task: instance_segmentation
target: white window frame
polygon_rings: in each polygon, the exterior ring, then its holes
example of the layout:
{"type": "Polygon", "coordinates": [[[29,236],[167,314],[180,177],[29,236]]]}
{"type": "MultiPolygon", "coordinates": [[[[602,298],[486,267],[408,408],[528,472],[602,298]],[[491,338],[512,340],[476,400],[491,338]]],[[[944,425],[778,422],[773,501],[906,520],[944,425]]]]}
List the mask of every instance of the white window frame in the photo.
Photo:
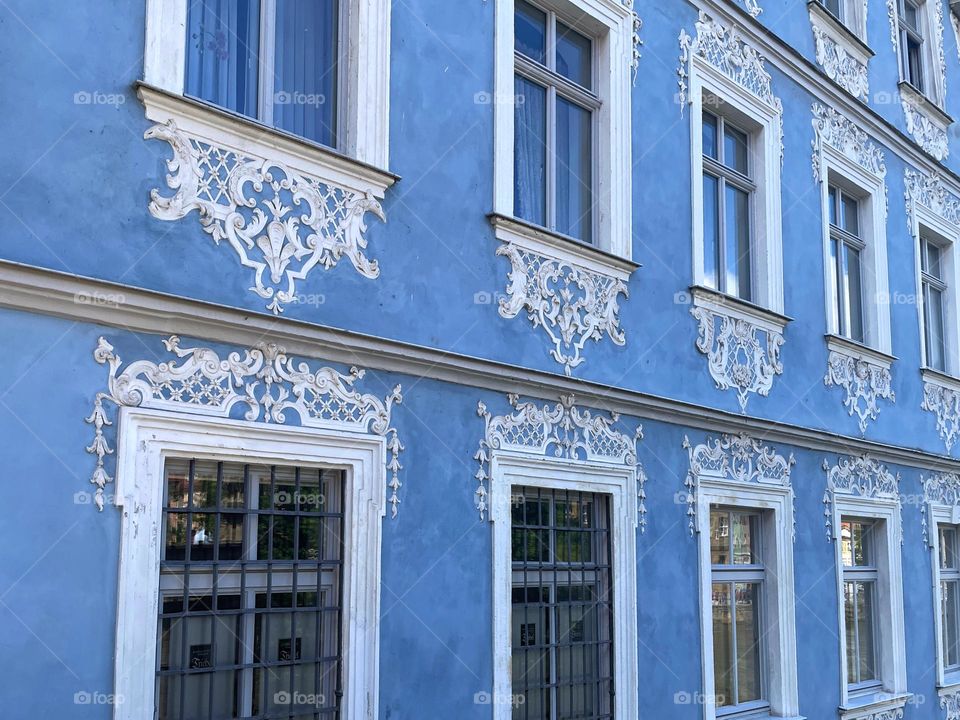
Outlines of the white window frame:
{"type": "Polygon", "coordinates": [[[882,497],[866,498],[832,491],[832,521],[836,576],[840,673],[840,715],[843,720],[863,717],[865,712],[876,712],[904,707],[910,696],[907,687],[901,548],[902,535],[899,498],[882,497]],[[861,695],[850,692],[847,675],[844,603],[844,575],[841,543],[839,535],[842,517],[864,518],[879,521],[874,527],[874,550],[879,573],[876,587],[877,617],[887,619],[889,623],[878,623],[878,632],[875,640],[879,662],[878,673],[882,689],[874,693],[861,695]]]}
{"type": "Polygon", "coordinates": [[[781,115],[779,110],[752,93],[696,55],[692,57],[689,81],[691,128],[693,245],[693,276],[695,285],[705,286],[703,200],[702,176],[704,171],[702,133],[702,120],[705,98],[718,98],[724,102],[724,108],[710,107],[711,113],[731,116],[739,127],[750,132],[750,162],[756,187],[751,204],[751,234],[752,304],[782,314],[784,309],[782,261],[781,183],[781,115]]]}
{"type": "MultiPolygon", "coordinates": [[[[338,88],[338,152],[378,168],[387,169],[389,162],[390,0],[343,0],[341,7],[341,27],[347,31],[342,34],[340,56],[347,59],[340,73],[341,82],[338,88]]],[[[188,0],[146,0],[146,33],[144,63],[144,83],[179,97],[184,94],[188,0]]],[[[314,141],[303,140],[312,146],[314,141]]]]}
{"type": "Polygon", "coordinates": [[[712,573],[710,543],[710,509],[716,505],[762,512],[761,550],[766,573],[761,611],[762,622],[764,687],[770,707],[770,718],[798,718],[799,714],[794,586],[793,542],[794,513],[792,488],[781,484],[742,483],[728,480],[724,476],[704,473],[699,476],[696,513],[699,551],[699,574],[704,702],[704,719],[711,720],[725,717],[721,711],[718,716],[715,694],[712,617],[712,573]]]}
{"type": "Polygon", "coordinates": [[[941,59],[943,52],[942,3],[938,0],[919,0],[920,21],[923,39],[922,57],[924,88],[917,88],[908,81],[904,73],[903,50],[900,40],[900,0],[892,0],[890,8],[891,35],[895,42],[901,96],[926,114],[933,116],[939,125],[948,126],[952,120],[944,113],[946,90],[946,79],[941,68],[941,59]],[[939,17],[934,16],[939,12],[939,17]]]}
{"type": "Polygon", "coordinates": [[[508,452],[495,452],[490,460],[490,518],[493,524],[493,653],[494,660],[493,720],[510,720],[512,716],[511,637],[512,588],[511,496],[513,486],[540,487],[606,495],[610,501],[611,562],[613,577],[614,647],[616,654],[614,669],[615,699],[613,713],[618,718],[638,718],[638,699],[636,541],[637,514],[635,474],[633,468],[539,458],[508,452]]]}
{"type": "Polygon", "coordinates": [[[929,503],[927,509],[927,519],[930,524],[928,533],[931,556],[934,609],[935,640],[937,663],[937,674],[936,679],[938,689],[953,689],[960,688],[960,669],[955,669],[948,674],[945,670],[945,655],[942,643],[942,625],[941,608],[942,604],[941,587],[941,576],[939,559],[940,547],[939,530],[941,525],[949,526],[960,532],[960,506],[929,503]]]}
{"type": "Polygon", "coordinates": [[[289,463],[345,470],[346,482],[344,513],[344,617],[342,717],[350,719],[378,717],[381,525],[386,505],[386,439],[381,436],[284,426],[125,407],[120,410],[117,454],[116,505],[122,510],[121,521],[115,661],[115,694],[125,701],[114,706],[113,720],[139,720],[154,717],[155,697],[157,628],[163,512],[164,462],[167,457],[194,457],[229,462],[289,463]]]}
{"type": "MultiPolygon", "coordinates": [[[[582,261],[595,266],[598,261],[596,249],[628,261],[632,258],[631,61],[633,54],[633,11],[620,0],[535,0],[536,5],[555,11],[560,18],[594,41],[595,91],[602,105],[594,113],[594,165],[593,188],[595,234],[593,244],[582,251],[576,242],[563,243],[569,252],[583,255],[582,261]]],[[[493,214],[514,220],[514,93],[515,53],[514,0],[495,0],[495,54],[493,106],[494,118],[494,187],[493,214]]],[[[496,230],[499,239],[536,247],[550,256],[557,252],[538,236],[552,231],[541,228],[526,229],[521,222],[508,224],[498,223],[496,230]]],[[[600,264],[611,262],[600,258],[600,264]]]]}
{"type": "Polygon", "coordinates": [[[960,227],[954,225],[919,202],[912,201],[909,214],[911,224],[914,249],[916,293],[916,303],[918,315],[921,365],[925,374],[943,375],[943,373],[928,367],[926,347],[926,332],[921,265],[921,232],[926,238],[931,236],[941,244],[942,254],[943,279],[946,285],[944,308],[945,349],[947,362],[945,374],[953,378],[960,377],[960,365],[957,360],[960,355],[960,315],[958,311],[958,291],[960,287],[960,266],[957,255],[957,240],[960,235],[960,227]]]}
{"type": "MultiPolygon", "coordinates": [[[[837,310],[838,299],[833,286],[832,273],[829,201],[829,186],[833,184],[849,191],[860,200],[860,239],[866,244],[861,256],[861,276],[865,346],[888,356],[892,353],[886,222],[887,218],[885,178],[870,172],[828,143],[823,142],[820,147],[822,227],[826,316],[829,335],[840,336],[840,325],[837,310]]],[[[843,341],[861,345],[856,341],[842,337],[843,341]]]]}
{"type": "Polygon", "coordinates": [[[815,0],[818,6],[817,11],[829,14],[830,19],[841,25],[858,39],[865,43],[867,23],[867,0],[839,0],[840,10],[840,17],[835,16],[825,5],[821,0],[815,0]]]}

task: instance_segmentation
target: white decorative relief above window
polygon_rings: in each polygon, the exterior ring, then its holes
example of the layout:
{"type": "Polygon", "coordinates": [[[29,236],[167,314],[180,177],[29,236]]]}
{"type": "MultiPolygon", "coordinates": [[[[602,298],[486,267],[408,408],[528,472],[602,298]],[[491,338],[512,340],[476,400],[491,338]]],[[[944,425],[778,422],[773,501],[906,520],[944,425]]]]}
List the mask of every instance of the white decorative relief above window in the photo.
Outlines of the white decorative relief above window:
{"type": "Polygon", "coordinates": [[[892,380],[890,369],[891,362],[889,357],[866,348],[857,347],[854,343],[846,342],[839,338],[830,338],[828,342],[829,352],[827,372],[823,380],[827,387],[837,386],[845,391],[844,405],[851,417],[856,415],[861,433],[865,433],[870,421],[878,419],[879,411],[878,401],[882,399],[895,403],[895,394],[891,386],[892,380]]]}
{"type": "Polygon", "coordinates": [[[777,453],[774,448],[765,445],[748,435],[742,433],[738,435],[724,435],[716,439],[708,439],[706,443],[693,446],[688,437],[684,436],[683,447],[688,451],[689,467],[685,480],[688,528],[692,537],[698,530],[697,514],[699,505],[699,489],[701,480],[706,479],[744,485],[762,485],[783,488],[789,490],[791,505],[793,501],[791,470],[796,461],[793,455],[785,457],[777,453]]]}
{"type": "MultiPolygon", "coordinates": [[[[827,486],[823,498],[827,540],[832,543],[838,530],[834,526],[834,506],[839,495],[869,500],[882,500],[895,504],[899,513],[900,507],[900,476],[892,473],[882,464],[868,454],[855,457],[840,457],[836,465],[831,466],[827,460],[823,460],[823,468],[827,475],[827,486]]],[[[901,544],[903,539],[898,526],[898,534],[901,544]]]]}
{"type": "MultiPolygon", "coordinates": [[[[812,106],[814,134],[812,164],[815,179],[819,182],[823,181],[824,152],[828,148],[832,148],[871,174],[882,180],[886,177],[885,157],[882,149],[870,140],[866,133],[861,130],[850,120],[831,107],[815,103],[812,106]]],[[[886,205],[886,186],[884,182],[885,207],[886,205]]]]}
{"type": "Polygon", "coordinates": [[[783,373],[780,350],[784,342],[783,332],[788,321],[786,317],[748,305],[701,288],[694,288],[691,313],[698,323],[697,349],[707,357],[709,372],[719,390],[733,389],[737,394],[741,412],[745,413],[750,395],[755,393],[766,397],[772,388],[774,377],[783,373]]]}
{"type": "Polygon", "coordinates": [[[227,115],[204,104],[143,86],[138,91],[145,105],[147,118],[156,123],[146,131],[145,138],[167,141],[172,151],[166,183],[173,195],[151,190],[150,214],[161,220],[177,221],[195,211],[201,226],[217,245],[229,245],[242,266],[251,269],[252,291],[265,301],[267,309],[278,315],[295,299],[301,285],[316,268],[330,269],[346,258],[363,277],[376,278],[380,273],[377,261],[367,257],[366,214],[386,220],[380,201],[395,178],[387,173],[349,160],[331,151],[264,130],[251,121],[227,115]]]}
{"type": "Polygon", "coordinates": [[[499,315],[510,320],[524,312],[534,328],[543,328],[552,346],[550,354],[568,376],[586,360],[581,353],[588,341],[599,342],[605,338],[622,347],[627,341],[620,325],[619,306],[620,296],[628,297],[627,279],[636,265],[617,257],[607,255],[587,246],[561,240],[553,241],[548,233],[508,218],[496,216],[492,218],[498,238],[504,242],[497,250],[497,255],[505,256],[511,263],[505,297],[499,300],[499,315]]]}
{"type": "Polygon", "coordinates": [[[921,478],[924,500],[921,510],[922,524],[922,535],[924,543],[928,545],[932,540],[930,531],[936,532],[934,518],[929,517],[937,511],[947,512],[948,521],[952,524],[960,524],[960,477],[955,473],[943,473],[921,478]]]}
{"type": "Polygon", "coordinates": [[[758,0],[744,0],[744,4],[747,11],[750,16],[756,19],[763,11],[759,4],[758,0]]]}
{"type": "Polygon", "coordinates": [[[692,100],[691,76],[694,72],[694,63],[702,63],[716,70],[768,106],[777,117],[781,160],[783,155],[782,102],[773,92],[771,75],[764,68],[763,59],[755,49],[745,43],[736,27],[727,28],[701,11],[695,26],[697,35],[694,39],[685,30],[681,30],[679,37],[681,52],[678,70],[679,102],[682,116],[685,105],[692,100]]]}
{"type": "Polygon", "coordinates": [[[619,414],[600,415],[577,407],[573,396],[562,396],[556,405],[521,402],[517,394],[509,394],[508,399],[514,413],[493,416],[483,402],[478,403],[478,415],[485,420],[485,433],[475,457],[480,467],[474,477],[478,484],[475,493],[475,505],[483,521],[489,508],[488,483],[491,479],[492,465],[497,454],[544,459],[555,459],[590,465],[610,465],[628,469],[634,475],[637,497],[637,521],[641,534],[646,526],[645,488],[646,476],[638,457],[637,443],[643,438],[642,425],[632,435],[616,429],[619,414]]]}
{"type": "Polygon", "coordinates": [[[104,489],[112,480],[105,470],[105,457],[113,452],[104,434],[104,428],[113,424],[105,411],[104,402],[109,401],[119,407],[137,407],[218,418],[229,418],[235,405],[247,406],[243,418],[249,422],[284,424],[294,414],[301,426],[384,438],[387,501],[393,517],[397,515],[400,502],[399,455],[403,450],[396,429],[390,426],[393,406],[402,402],[401,386],[397,385],[384,399],[357,391],[354,385],[364,377],[365,371],[355,368],[345,375],[329,367],[311,368],[307,362],[294,362],[280,345],[262,343],[241,352],[232,352],[224,358],[210,348],[181,348],[179,336],[172,336],[162,342],[172,357],[162,362],[139,360],[123,367],[111,344],[101,337],[94,353],[97,362],[109,367],[108,391],[96,394],[93,413],[85,420],[95,428],[94,440],[86,450],[97,457],[96,469],[90,481],[95,487],[95,503],[101,512],[104,505],[104,489]]]}
{"type": "Polygon", "coordinates": [[[874,52],[865,44],[867,7],[866,0],[840,0],[844,18],[842,22],[819,2],[808,2],[808,9],[815,42],[815,59],[826,74],[852,95],[864,101],[869,100],[868,63],[874,52]]]}

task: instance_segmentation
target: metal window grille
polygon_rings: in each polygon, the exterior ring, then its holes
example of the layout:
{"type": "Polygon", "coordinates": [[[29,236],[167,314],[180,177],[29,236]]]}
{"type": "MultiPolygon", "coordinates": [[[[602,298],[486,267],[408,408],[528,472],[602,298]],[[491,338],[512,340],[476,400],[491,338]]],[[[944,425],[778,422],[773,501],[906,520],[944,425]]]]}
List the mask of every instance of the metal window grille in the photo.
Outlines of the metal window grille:
{"type": "Polygon", "coordinates": [[[613,586],[611,565],[610,506],[607,496],[573,491],[538,488],[515,488],[512,500],[512,686],[515,720],[562,720],[568,718],[603,720],[613,718],[614,697],[613,586]]]}
{"type": "Polygon", "coordinates": [[[156,703],[157,720],[308,719],[336,720],[340,718],[342,662],[344,471],[306,467],[256,465],[191,459],[167,459],[165,468],[163,551],[160,570],[156,703]]]}

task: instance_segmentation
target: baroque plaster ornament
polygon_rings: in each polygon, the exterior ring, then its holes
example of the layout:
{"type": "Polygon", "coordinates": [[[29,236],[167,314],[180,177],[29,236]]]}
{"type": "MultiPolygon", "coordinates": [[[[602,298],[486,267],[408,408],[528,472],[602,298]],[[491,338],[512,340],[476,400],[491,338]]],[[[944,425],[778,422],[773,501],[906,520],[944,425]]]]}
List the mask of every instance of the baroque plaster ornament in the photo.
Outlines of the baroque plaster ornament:
{"type": "Polygon", "coordinates": [[[933,413],[936,417],[938,433],[944,442],[948,453],[951,452],[960,431],[960,392],[935,382],[927,380],[924,384],[924,394],[921,409],[933,413]]]}
{"type": "Polygon", "coordinates": [[[905,114],[908,131],[920,147],[939,161],[945,160],[949,153],[948,137],[946,130],[930,120],[915,102],[907,98],[902,98],[901,103],[905,114]]]}
{"type": "Polygon", "coordinates": [[[108,391],[96,394],[93,413],[85,420],[95,428],[94,441],[86,450],[97,457],[96,468],[90,481],[95,487],[95,504],[103,511],[105,486],[112,481],[105,468],[105,456],[114,453],[105,437],[104,427],[113,424],[106,414],[104,400],[117,406],[140,407],[228,418],[234,405],[246,406],[245,421],[285,424],[291,412],[297,416],[302,426],[381,436],[386,438],[388,490],[392,517],[396,517],[400,503],[399,454],[404,450],[395,428],[391,427],[391,412],[394,405],[402,402],[401,386],[397,385],[383,400],[371,394],[361,394],[353,386],[364,377],[366,371],[354,367],[345,375],[327,366],[313,370],[307,362],[294,362],[280,345],[262,343],[241,352],[231,352],[225,359],[210,348],[180,348],[180,337],[172,336],[162,343],[174,357],[164,362],[141,360],[128,364],[121,370],[121,361],[111,344],[101,337],[94,353],[97,362],[109,366],[108,391]]]}
{"type": "Polygon", "coordinates": [[[914,204],[922,205],[950,224],[960,226],[960,198],[950,190],[944,182],[939,173],[934,173],[929,176],[913,170],[907,169],[904,176],[908,216],[908,227],[910,232],[914,233],[914,204]]]}
{"type": "Polygon", "coordinates": [[[633,436],[615,429],[620,417],[618,413],[612,412],[608,415],[594,414],[590,411],[577,408],[574,395],[563,395],[553,408],[548,404],[539,406],[533,402],[521,402],[517,394],[509,394],[508,401],[515,412],[494,417],[482,401],[478,403],[477,413],[485,421],[485,434],[474,457],[480,467],[474,477],[478,484],[475,493],[475,505],[483,521],[489,508],[487,483],[490,479],[491,455],[498,451],[574,461],[624,466],[634,470],[637,484],[638,523],[641,534],[645,531],[646,522],[645,491],[646,476],[638,457],[637,444],[643,437],[642,426],[638,426],[633,436]]]}
{"type": "Polygon", "coordinates": [[[939,701],[940,708],[946,712],[945,720],[960,720],[960,691],[944,692],[940,695],[939,701]]]}
{"type": "Polygon", "coordinates": [[[826,533],[828,542],[834,541],[833,514],[835,496],[839,494],[869,499],[882,499],[895,500],[899,508],[902,512],[899,485],[901,476],[892,474],[886,467],[867,453],[854,457],[840,457],[836,465],[831,466],[825,458],[822,466],[827,475],[827,485],[823,498],[826,533]]]}
{"type": "Polygon", "coordinates": [[[869,87],[867,66],[860,62],[820,27],[814,26],[813,31],[815,42],[815,53],[817,62],[828,76],[855,97],[865,101],[869,99],[869,87]]]}
{"type": "Polygon", "coordinates": [[[772,92],[772,77],[765,69],[762,56],[744,41],[736,27],[727,28],[701,11],[695,26],[697,34],[695,40],[684,30],[680,31],[679,40],[681,52],[678,70],[678,99],[682,117],[684,106],[691,100],[688,96],[688,83],[694,60],[698,59],[705,62],[775,109],[778,118],[781,155],[781,165],[783,160],[783,109],[781,100],[772,92]]]}
{"type": "Polygon", "coordinates": [[[878,399],[884,399],[895,403],[895,393],[891,387],[892,379],[890,370],[863,357],[836,350],[831,350],[828,359],[828,369],[823,381],[827,387],[836,386],[843,388],[846,394],[844,404],[850,416],[856,414],[861,432],[865,433],[870,420],[877,420],[879,412],[878,399]]]}
{"type": "Polygon", "coordinates": [[[783,333],[761,327],[744,318],[723,314],[716,310],[701,306],[693,306],[690,312],[698,322],[697,349],[708,357],[708,369],[719,390],[734,389],[737,394],[741,412],[745,414],[750,394],[755,393],[767,397],[772,387],[774,376],[783,373],[783,367],[780,358],[780,349],[784,342],[783,333]]]}
{"type": "Polygon", "coordinates": [[[623,346],[627,340],[620,326],[618,296],[628,297],[628,289],[623,281],[611,275],[605,275],[575,264],[542,255],[514,242],[508,242],[497,248],[497,254],[506,256],[511,264],[505,298],[499,300],[499,315],[510,320],[525,311],[534,328],[543,327],[553,345],[551,355],[563,368],[566,376],[586,360],[581,353],[588,340],[599,341],[606,335],[617,345],[623,346]]]}
{"type": "Polygon", "coordinates": [[[631,64],[633,83],[635,87],[636,84],[640,61],[642,54],[640,49],[644,43],[640,35],[643,25],[643,21],[639,16],[634,7],[634,0],[622,0],[623,5],[631,11],[632,15],[632,49],[631,64]]]}
{"type": "Polygon", "coordinates": [[[923,502],[921,506],[922,528],[922,537],[925,545],[929,543],[928,530],[928,506],[933,505],[943,506],[953,509],[960,510],[960,477],[955,473],[944,473],[920,478],[923,489],[923,502]]]}
{"type": "Polygon", "coordinates": [[[770,484],[791,489],[792,500],[791,470],[796,461],[792,453],[786,458],[780,455],[773,448],[744,433],[737,435],[724,435],[716,439],[708,439],[706,443],[693,446],[688,437],[684,437],[683,446],[688,452],[689,466],[685,481],[685,499],[687,507],[688,527],[692,537],[698,531],[697,514],[700,481],[703,476],[715,477],[742,484],[770,484]]]}
{"type": "Polygon", "coordinates": [[[249,289],[268,302],[267,308],[277,315],[297,299],[297,281],[304,280],[317,265],[330,270],[345,256],[362,276],[373,279],[379,276],[378,263],[363,254],[367,246],[365,217],[368,212],[385,221],[382,205],[374,196],[297,171],[281,163],[219,146],[181,131],[173,120],[151,126],[143,137],[168,142],[174,154],[168,162],[167,184],[176,194],[164,197],[157,188],[151,191],[150,213],[160,220],[177,221],[196,209],[201,226],[218,245],[225,239],[244,266],[254,271],[254,285],[249,289]]]}

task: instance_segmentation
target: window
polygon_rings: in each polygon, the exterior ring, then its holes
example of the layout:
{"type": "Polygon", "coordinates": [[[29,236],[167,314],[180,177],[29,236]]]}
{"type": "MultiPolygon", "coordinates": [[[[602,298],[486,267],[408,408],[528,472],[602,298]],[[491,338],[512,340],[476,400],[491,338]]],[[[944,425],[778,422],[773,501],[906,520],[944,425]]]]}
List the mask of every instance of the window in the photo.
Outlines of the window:
{"type": "Polygon", "coordinates": [[[763,686],[765,681],[762,652],[762,614],[765,573],[760,546],[762,515],[753,512],[715,507],[710,511],[710,542],[712,589],[714,688],[717,716],[769,708],[763,686]]]}
{"type": "Polygon", "coordinates": [[[941,524],[938,530],[939,534],[938,541],[939,590],[941,637],[941,667],[943,674],[960,673],[960,553],[958,542],[958,526],[941,524]]]}
{"type": "Polygon", "coordinates": [[[945,328],[945,297],[948,285],[944,282],[943,255],[941,247],[922,232],[920,238],[920,265],[924,328],[924,344],[927,367],[946,373],[945,328]]]}
{"type": "Polygon", "coordinates": [[[819,0],[826,9],[838,19],[842,22],[844,22],[844,0],[819,0]]]}
{"type": "Polygon", "coordinates": [[[877,649],[875,639],[877,635],[877,591],[879,571],[875,561],[874,536],[875,521],[845,518],[841,522],[840,540],[843,571],[845,634],[847,682],[852,692],[866,691],[880,687],[877,649]]]}
{"type": "Polygon", "coordinates": [[[595,93],[593,47],[591,39],[558,19],[556,13],[544,11],[522,0],[517,0],[515,22],[516,72],[515,81],[514,210],[517,217],[588,243],[593,242],[593,144],[595,116],[601,102],[595,93]]]}
{"type": "Polygon", "coordinates": [[[828,192],[830,239],[830,251],[834,295],[837,305],[835,310],[839,323],[839,332],[843,336],[861,343],[865,342],[863,298],[863,286],[861,274],[861,257],[865,249],[865,243],[861,236],[860,201],[836,185],[829,185],[828,192]]]}
{"type": "Polygon", "coordinates": [[[752,197],[757,187],[751,178],[750,155],[750,137],[748,133],[720,115],[704,110],[702,123],[703,173],[703,194],[704,278],[707,286],[748,301],[752,300],[752,225],[751,221],[752,197]]]}
{"type": "Polygon", "coordinates": [[[577,491],[514,487],[512,502],[512,606],[511,611],[512,689],[517,720],[548,720],[571,717],[596,720],[612,717],[614,689],[613,668],[614,659],[612,582],[610,557],[609,500],[605,497],[577,491]]]}
{"type": "Polygon", "coordinates": [[[158,720],[228,717],[263,718],[292,714],[305,718],[336,718],[340,716],[342,641],[343,471],[309,467],[256,465],[176,458],[165,461],[164,542],[160,570],[160,596],[157,713],[158,720]]]}
{"type": "Polygon", "coordinates": [[[898,20],[900,51],[901,73],[902,79],[912,85],[921,92],[925,92],[924,63],[924,41],[923,20],[924,4],[913,0],[899,0],[898,20]]]}

